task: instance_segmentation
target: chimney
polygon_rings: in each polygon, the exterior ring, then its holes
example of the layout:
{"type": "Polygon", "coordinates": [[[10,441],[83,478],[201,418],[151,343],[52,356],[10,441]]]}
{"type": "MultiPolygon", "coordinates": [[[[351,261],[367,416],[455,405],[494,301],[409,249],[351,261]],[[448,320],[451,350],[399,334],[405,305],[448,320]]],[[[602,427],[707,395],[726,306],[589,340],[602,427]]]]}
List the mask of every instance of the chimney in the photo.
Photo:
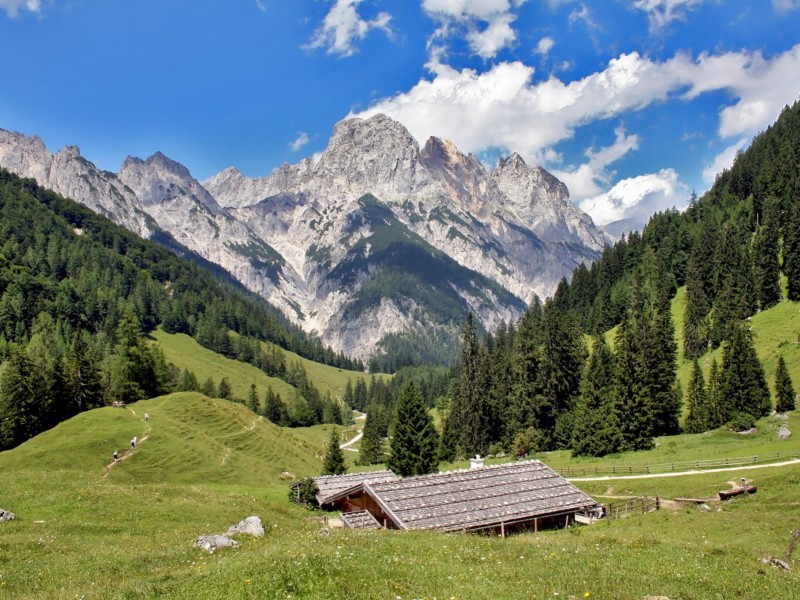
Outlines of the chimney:
{"type": "Polygon", "coordinates": [[[482,468],[484,465],[484,459],[480,457],[481,456],[476,454],[476,457],[472,458],[470,458],[470,470],[482,468]]]}

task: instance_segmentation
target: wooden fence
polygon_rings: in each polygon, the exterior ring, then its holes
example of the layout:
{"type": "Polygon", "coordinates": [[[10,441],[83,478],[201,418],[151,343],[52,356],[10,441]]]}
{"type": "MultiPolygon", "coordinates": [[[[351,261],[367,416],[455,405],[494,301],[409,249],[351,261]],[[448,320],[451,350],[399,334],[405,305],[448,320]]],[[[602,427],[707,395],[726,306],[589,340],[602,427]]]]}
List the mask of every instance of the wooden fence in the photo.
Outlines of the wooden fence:
{"type": "Polygon", "coordinates": [[[784,451],[767,454],[706,460],[680,461],[648,465],[604,465],[581,467],[551,467],[564,477],[583,477],[617,475],[654,474],[742,466],[757,464],[765,464],[800,458],[800,450],[784,451]]]}
{"type": "Polygon", "coordinates": [[[605,517],[608,521],[628,517],[633,515],[644,514],[658,510],[660,507],[660,502],[658,497],[652,497],[644,496],[618,500],[605,504],[605,517]]]}

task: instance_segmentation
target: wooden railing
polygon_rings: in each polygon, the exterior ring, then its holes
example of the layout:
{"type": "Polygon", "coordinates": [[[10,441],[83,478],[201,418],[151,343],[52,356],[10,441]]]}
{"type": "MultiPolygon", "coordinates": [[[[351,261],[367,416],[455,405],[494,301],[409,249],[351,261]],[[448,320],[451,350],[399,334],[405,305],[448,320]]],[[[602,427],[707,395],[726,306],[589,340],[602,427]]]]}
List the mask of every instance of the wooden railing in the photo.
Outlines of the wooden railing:
{"type": "Polygon", "coordinates": [[[743,466],[757,464],[764,464],[800,458],[800,450],[784,451],[766,454],[706,460],[680,461],[661,463],[650,465],[604,465],[581,467],[568,466],[567,467],[551,467],[564,477],[585,477],[615,475],[654,474],[729,467],[743,466]]]}
{"type": "Polygon", "coordinates": [[[618,500],[605,504],[605,516],[609,521],[634,515],[644,514],[658,510],[660,507],[660,502],[658,497],[652,497],[644,496],[642,497],[636,497],[618,500]]]}

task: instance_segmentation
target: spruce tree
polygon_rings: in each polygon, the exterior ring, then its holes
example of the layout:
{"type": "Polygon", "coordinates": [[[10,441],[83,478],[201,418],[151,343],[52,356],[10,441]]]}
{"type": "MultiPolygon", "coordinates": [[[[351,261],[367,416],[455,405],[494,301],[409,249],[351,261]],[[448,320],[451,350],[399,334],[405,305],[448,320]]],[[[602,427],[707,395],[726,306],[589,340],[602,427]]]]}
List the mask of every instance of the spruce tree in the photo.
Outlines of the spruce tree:
{"type": "Polygon", "coordinates": [[[774,199],[769,199],[764,205],[764,215],[762,223],[755,236],[753,243],[753,258],[755,273],[756,292],[760,309],[764,310],[778,303],[781,299],[780,278],[779,249],[777,214],[774,199]]]}
{"type": "Polygon", "coordinates": [[[264,404],[264,416],[274,424],[283,426],[287,424],[287,418],[286,409],[279,395],[274,392],[271,386],[269,386],[265,395],[264,404]]]}
{"type": "Polygon", "coordinates": [[[707,414],[707,429],[713,429],[722,426],[726,421],[726,417],[721,396],[720,381],[720,369],[719,364],[714,357],[710,365],[706,393],[708,405],[707,414]]]}
{"type": "Polygon", "coordinates": [[[708,323],[707,319],[710,308],[710,303],[705,291],[703,276],[703,268],[699,261],[702,260],[700,252],[693,251],[688,263],[685,286],[685,301],[683,334],[684,340],[683,344],[685,358],[692,359],[700,357],[707,350],[708,334],[708,323]]]}
{"type": "Polygon", "coordinates": [[[602,456],[619,451],[622,442],[619,426],[619,420],[614,408],[615,370],[613,355],[604,338],[600,337],[595,341],[593,351],[589,359],[581,386],[581,394],[576,411],[572,442],[572,455],[577,456],[602,456]]]}
{"type": "Polygon", "coordinates": [[[630,296],[628,313],[625,320],[619,326],[616,344],[616,357],[615,410],[620,417],[620,429],[622,436],[621,450],[636,450],[651,449],[654,445],[654,427],[653,402],[647,382],[646,365],[644,357],[644,342],[646,335],[641,294],[638,286],[635,281],[630,296]]]}
{"type": "Polygon", "coordinates": [[[730,338],[723,347],[723,354],[720,381],[720,396],[723,402],[723,413],[726,422],[736,413],[747,413],[757,419],[770,413],[771,409],[770,393],[765,378],[763,368],[754,348],[751,331],[743,322],[734,327],[730,338]]]}
{"type": "Polygon", "coordinates": [[[389,468],[397,474],[403,476],[422,475],[434,472],[438,467],[438,453],[439,439],[431,418],[427,411],[422,396],[413,382],[407,382],[401,391],[396,408],[394,424],[394,434],[391,441],[391,453],[388,463],[389,468]]]}
{"type": "Polygon", "coordinates": [[[34,386],[33,370],[32,365],[22,348],[12,347],[10,357],[2,366],[0,370],[0,451],[13,448],[41,432],[42,415],[36,401],[38,391],[34,386]]]}
{"type": "Polygon", "coordinates": [[[796,301],[800,301],[800,199],[795,199],[791,203],[788,212],[788,216],[784,228],[783,246],[782,250],[783,258],[783,262],[782,269],[787,278],[787,295],[789,300],[796,301]]]}
{"type": "Polygon", "coordinates": [[[222,377],[217,392],[217,397],[222,399],[231,400],[233,399],[233,395],[231,387],[227,377],[222,377]]]}
{"type": "Polygon", "coordinates": [[[692,372],[686,393],[686,404],[688,412],[685,423],[685,429],[687,433],[700,433],[710,429],[711,418],[709,412],[709,402],[702,370],[697,360],[694,360],[692,372]]]}
{"type": "Polygon", "coordinates": [[[338,430],[334,425],[331,430],[326,454],[324,459],[323,470],[323,475],[340,475],[346,473],[347,469],[342,449],[340,447],[340,438],[338,430]]]}
{"type": "Polygon", "coordinates": [[[252,383],[248,392],[248,396],[245,403],[248,409],[255,413],[259,413],[259,401],[255,383],[252,383]]]}
{"type": "Polygon", "coordinates": [[[779,413],[784,413],[795,410],[795,393],[791,379],[782,354],[779,358],[776,371],[774,384],[776,397],[776,411],[779,413]]]}
{"type": "Polygon", "coordinates": [[[643,340],[644,362],[644,372],[649,390],[649,396],[653,403],[651,411],[653,416],[653,436],[673,435],[679,432],[678,420],[681,408],[681,397],[676,395],[677,355],[677,343],[675,339],[669,299],[664,291],[660,291],[652,311],[647,334],[643,340]]]}
{"type": "Polygon", "coordinates": [[[539,344],[541,329],[542,308],[537,299],[521,318],[518,324],[518,331],[513,350],[513,367],[510,404],[504,427],[505,433],[504,446],[510,450],[516,435],[534,425],[534,416],[538,411],[538,398],[542,398],[539,387],[539,367],[540,363],[539,344]]]}
{"type": "Polygon", "coordinates": [[[486,427],[487,404],[487,391],[485,387],[485,367],[482,363],[482,353],[477,334],[474,318],[470,312],[462,329],[461,344],[461,351],[455,388],[455,395],[452,401],[449,417],[452,430],[456,434],[455,446],[467,456],[474,453],[485,454],[488,448],[489,434],[486,427]]]}
{"type": "Polygon", "coordinates": [[[371,405],[368,410],[363,430],[363,436],[360,443],[358,463],[362,465],[370,465],[384,462],[383,439],[381,432],[380,416],[376,413],[380,413],[380,407],[376,405],[371,405]]]}

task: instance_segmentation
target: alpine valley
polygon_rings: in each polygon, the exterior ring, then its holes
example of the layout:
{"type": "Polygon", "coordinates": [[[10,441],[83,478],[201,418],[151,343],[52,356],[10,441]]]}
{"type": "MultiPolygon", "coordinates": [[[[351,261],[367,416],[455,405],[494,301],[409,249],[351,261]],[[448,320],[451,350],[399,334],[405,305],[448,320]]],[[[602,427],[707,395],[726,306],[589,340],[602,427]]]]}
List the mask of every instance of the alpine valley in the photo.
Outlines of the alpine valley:
{"type": "Polygon", "coordinates": [[[462,154],[450,141],[432,137],[421,147],[403,125],[381,114],[365,119],[350,118],[337,124],[325,152],[292,165],[283,165],[266,178],[250,179],[232,167],[200,183],[183,166],[158,152],[146,160],[128,157],[117,174],[100,170],[71,146],[51,155],[40,138],[0,129],[0,166],[72,198],[143,237],[173,241],[227,270],[234,278],[284,312],[290,320],[337,351],[361,360],[385,353],[412,338],[419,353],[424,351],[423,339],[437,339],[438,354],[457,351],[458,328],[469,311],[486,331],[519,318],[532,301],[552,295],[561,279],[599,256],[607,240],[587,215],[571,203],[566,185],[541,168],[527,165],[517,153],[501,160],[491,172],[474,156],[462,154]]]}

